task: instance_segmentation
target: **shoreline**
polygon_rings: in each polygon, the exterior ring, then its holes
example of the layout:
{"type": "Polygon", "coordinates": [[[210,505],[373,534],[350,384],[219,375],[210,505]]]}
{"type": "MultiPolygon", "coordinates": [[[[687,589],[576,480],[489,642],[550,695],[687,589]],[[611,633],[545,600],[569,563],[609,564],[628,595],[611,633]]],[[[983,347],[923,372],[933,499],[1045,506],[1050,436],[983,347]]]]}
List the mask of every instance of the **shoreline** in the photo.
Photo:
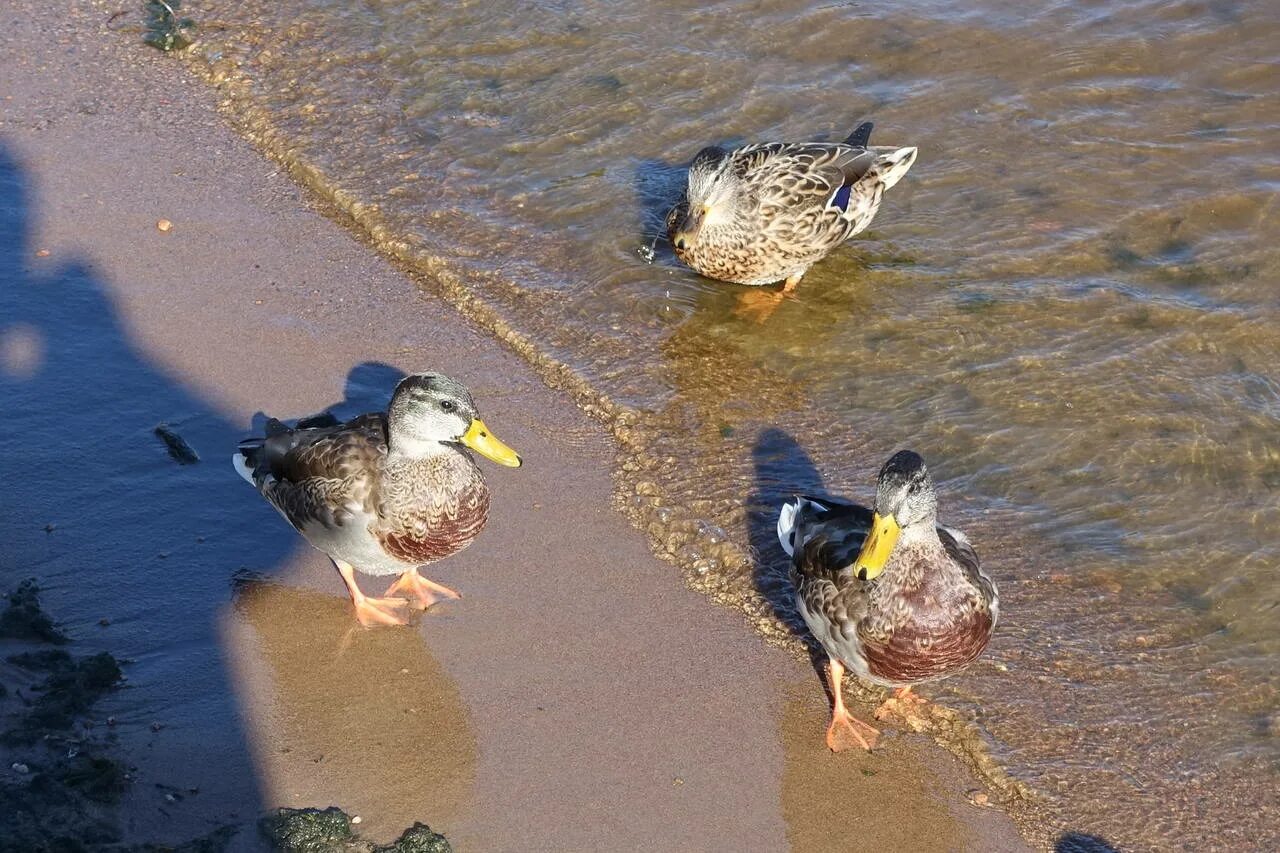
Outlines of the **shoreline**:
{"type": "MultiPolygon", "coordinates": [[[[820,741],[826,702],[817,676],[796,655],[773,648],[724,607],[708,607],[614,509],[613,463],[617,452],[597,411],[583,415],[550,380],[454,310],[424,295],[402,272],[317,211],[313,196],[285,179],[216,113],[214,92],[187,78],[185,65],[105,28],[106,15],[77,8],[55,24],[41,21],[35,3],[22,3],[26,18],[4,37],[15,62],[5,72],[5,145],[27,192],[16,224],[30,235],[7,275],[56,286],[85,309],[65,322],[112,338],[62,366],[109,384],[121,365],[147,376],[123,383],[126,403],[145,403],[152,388],[201,456],[176,503],[194,512],[212,497],[235,504],[226,514],[178,525],[184,543],[133,546],[123,531],[138,518],[106,508],[120,528],[104,533],[73,515],[48,534],[30,517],[15,537],[17,553],[50,569],[45,604],[90,644],[122,644],[137,664],[129,675],[137,693],[112,698],[125,724],[120,747],[149,783],[194,768],[206,775],[199,804],[165,813],[137,784],[122,806],[133,838],[179,840],[222,812],[288,805],[357,808],[374,834],[403,830],[403,814],[422,807],[415,786],[439,765],[400,765],[396,797],[372,787],[405,752],[387,731],[434,697],[448,700],[429,714],[450,733],[452,815],[416,814],[466,850],[613,843],[763,845],[793,837],[791,820],[835,845],[850,816],[813,808],[819,780],[846,780],[858,803],[874,797],[886,813],[880,824],[861,816],[856,831],[892,845],[902,809],[919,815],[918,846],[950,849],[981,836],[987,849],[1021,849],[1013,824],[996,810],[970,807],[961,765],[919,736],[894,738],[881,756],[828,756],[820,741]],[[465,376],[492,427],[550,476],[521,478],[487,470],[496,499],[490,525],[474,548],[439,567],[441,580],[464,590],[461,606],[431,611],[415,632],[360,635],[343,648],[345,612],[331,568],[273,519],[235,476],[218,451],[258,407],[284,417],[308,414],[334,401],[347,377],[346,405],[371,404],[387,375],[360,365],[439,366],[450,358],[466,364],[465,376]],[[409,669],[434,673],[386,708],[373,701],[355,729],[387,746],[359,802],[328,802],[369,756],[339,732],[349,719],[323,717],[333,695],[298,677],[320,640],[331,641],[342,684],[356,685],[389,656],[418,661],[409,669]],[[171,565],[186,560],[212,575],[176,596],[205,619],[194,635],[181,633],[190,613],[156,615],[140,596],[169,570],[150,568],[115,600],[76,586],[79,565],[111,549],[171,565]],[[265,595],[227,596],[236,563],[274,579],[265,595]],[[209,649],[224,656],[221,667],[179,701],[182,666],[206,669],[209,649]],[[496,807],[514,788],[529,810],[502,815],[496,807]],[[151,621],[179,633],[176,653],[155,636],[151,621]],[[596,827],[571,825],[581,811],[610,818],[596,827]],[[326,759],[299,754],[316,736],[326,759]],[[556,530],[563,518],[577,519],[582,529],[556,530]],[[156,232],[159,218],[173,220],[173,232],[156,232]]],[[[91,442],[107,475],[158,450],[144,435],[91,442]]],[[[57,339],[50,313],[19,319],[47,339],[48,364],[76,339],[57,339]]],[[[139,474],[144,485],[171,481],[175,464],[163,458],[139,474]]],[[[57,404],[39,388],[37,379],[5,377],[32,401],[57,404]]],[[[373,678],[343,700],[344,707],[379,695],[385,681],[373,678]]],[[[150,430],[155,423],[148,411],[128,428],[150,430]]]]}

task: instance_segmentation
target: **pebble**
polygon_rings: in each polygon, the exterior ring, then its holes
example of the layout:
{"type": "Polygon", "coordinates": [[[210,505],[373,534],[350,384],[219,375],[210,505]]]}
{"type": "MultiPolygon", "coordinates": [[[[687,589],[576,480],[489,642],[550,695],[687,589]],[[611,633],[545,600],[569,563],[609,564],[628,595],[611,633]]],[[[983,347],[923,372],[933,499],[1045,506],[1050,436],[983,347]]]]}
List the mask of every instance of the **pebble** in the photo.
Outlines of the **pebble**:
{"type": "Polygon", "coordinates": [[[990,802],[990,798],[988,794],[977,790],[968,792],[970,801],[975,805],[982,807],[988,806],[990,802]]]}
{"type": "Polygon", "coordinates": [[[35,256],[39,258],[44,258],[50,256],[50,250],[42,248],[35,252],[35,256]]]}
{"type": "Polygon", "coordinates": [[[156,224],[157,229],[162,232],[169,232],[173,226],[170,220],[162,218],[157,221],[156,224]]]}
{"type": "Polygon", "coordinates": [[[351,824],[358,824],[362,823],[362,817],[358,815],[351,817],[351,824]]]}
{"type": "Polygon", "coordinates": [[[26,775],[30,772],[28,765],[18,762],[14,762],[11,766],[12,770],[20,774],[26,775]]]}

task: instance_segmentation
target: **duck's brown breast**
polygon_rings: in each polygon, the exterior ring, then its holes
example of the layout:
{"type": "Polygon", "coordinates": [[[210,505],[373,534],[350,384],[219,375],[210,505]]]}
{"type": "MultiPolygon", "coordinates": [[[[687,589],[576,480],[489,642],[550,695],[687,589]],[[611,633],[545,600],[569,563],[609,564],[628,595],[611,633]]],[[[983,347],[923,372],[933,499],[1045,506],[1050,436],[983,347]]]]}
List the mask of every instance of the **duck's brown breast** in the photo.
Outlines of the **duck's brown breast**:
{"type": "Polygon", "coordinates": [[[380,522],[373,531],[388,554],[407,563],[418,565],[443,559],[467,547],[477,536],[487,521],[490,499],[489,491],[473,461],[467,459],[443,460],[416,472],[397,472],[384,487],[384,500],[380,522]]]}
{"type": "Polygon", "coordinates": [[[902,684],[916,683],[949,675],[977,658],[987,646],[994,628],[993,614],[981,591],[964,581],[961,576],[926,569],[916,572],[907,570],[900,578],[905,581],[875,605],[876,612],[858,624],[858,634],[869,672],[880,679],[902,684]]]}

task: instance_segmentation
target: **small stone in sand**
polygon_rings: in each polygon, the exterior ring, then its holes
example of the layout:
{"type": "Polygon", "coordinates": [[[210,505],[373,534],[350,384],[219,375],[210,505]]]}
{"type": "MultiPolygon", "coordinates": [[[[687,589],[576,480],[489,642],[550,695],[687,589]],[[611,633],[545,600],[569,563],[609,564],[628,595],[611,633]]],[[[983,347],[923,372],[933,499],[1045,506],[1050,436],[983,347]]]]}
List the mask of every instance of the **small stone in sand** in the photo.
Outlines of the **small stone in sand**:
{"type": "Polygon", "coordinates": [[[36,257],[42,258],[50,256],[50,250],[42,248],[35,252],[36,257]]]}
{"type": "Polygon", "coordinates": [[[169,232],[173,226],[170,220],[161,218],[156,223],[157,229],[162,232],[169,232]]]}
{"type": "Polygon", "coordinates": [[[981,807],[985,807],[989,805],[990,799],[987,793],[980,791],[968,791],[970,801],[975,805],[981,807]]]}

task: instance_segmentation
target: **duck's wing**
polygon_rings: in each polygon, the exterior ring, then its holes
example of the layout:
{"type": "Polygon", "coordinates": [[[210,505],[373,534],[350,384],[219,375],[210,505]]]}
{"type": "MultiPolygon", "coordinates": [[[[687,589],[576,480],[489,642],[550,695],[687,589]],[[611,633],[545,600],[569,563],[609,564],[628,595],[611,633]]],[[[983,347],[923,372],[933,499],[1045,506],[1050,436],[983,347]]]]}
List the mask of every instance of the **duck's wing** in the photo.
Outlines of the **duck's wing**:
{"type": "Polygon", "coordinates": [[[828,208],[842,215],[847,210],[852,187],[865,176],[876,162],[877,154],[865,148],[843,144],[815,143],[788,144],[769,143],[745,147],[734,153],[734,168],[751,191],[762,216],[776,222],[791,222],[802,220],[805,213],[816,214],[828,208]]]}
{"type": "Polygon", "coordinates": [[[864,506],[825,498],[797,497],[783,507],[779,520],[778,532],[784,548],[792,557],[791,576],[801,613],[811,625],[821,623],[831,627],[826,632],[814,631],[817,636],[852,638],[857,622],[865,615],[867,603],[864,582],[855,577],[852,566],[871,528],[873,513],[864,506]]]}
{"type": "Polygon", "coordinates": [[[998,614],[998,591],[993,581],[982,571],[978,555],[966,535],[957,529],[938,525],[937,532],[946,552],[953,562],[962,568],[969,583],[980,592],[991,608],[993,626],[998,614]]]}
{"type": "Polygon", "coordinates": [[[366,517],[376,512],[378,472],[387,451],[386,418],[381,414],[366,414],[346,423],[312,428],[290,429],[274,419],[267,424],[267,437],[250,439],[241,443],[236,456],[236,468],[300,531],[317,524],[329,528],[340,527],[357,517],[366,517]]]}

